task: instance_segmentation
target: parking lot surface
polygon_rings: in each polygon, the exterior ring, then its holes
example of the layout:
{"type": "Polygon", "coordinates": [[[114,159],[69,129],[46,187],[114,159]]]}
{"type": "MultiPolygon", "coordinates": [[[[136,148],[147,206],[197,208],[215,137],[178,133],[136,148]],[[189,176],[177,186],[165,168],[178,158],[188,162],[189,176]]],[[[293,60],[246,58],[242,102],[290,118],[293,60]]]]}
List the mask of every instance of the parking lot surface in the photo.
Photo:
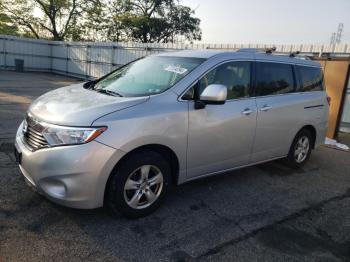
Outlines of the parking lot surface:
{"type": "Polygon", "coordinates": [[[196,261],[350,261],[350,153],[322,146],[315,150],[306,166],[299,170],[291,170],[278,161],[272,162],[185,184],[173,189],[163,206],[152,215],[138,220],[129,220],[119,216],[113,216],[103,209],[87,210],[77,210],[61,207],[50,202],[30,189],[22,179],[12,153],[15,131],[22,120],[31,100],[43,93],[54,88],[78,82],[74,79],[51,74],[35,73],[20,73],[0,71],[0,261],[196,261]]]}

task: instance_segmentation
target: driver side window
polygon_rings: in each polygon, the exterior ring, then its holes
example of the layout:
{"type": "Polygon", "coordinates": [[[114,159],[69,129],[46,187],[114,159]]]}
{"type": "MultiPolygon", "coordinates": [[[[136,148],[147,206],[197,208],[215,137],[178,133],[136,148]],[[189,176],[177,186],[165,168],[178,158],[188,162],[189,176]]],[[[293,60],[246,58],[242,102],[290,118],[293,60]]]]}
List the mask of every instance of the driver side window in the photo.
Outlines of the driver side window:
{"type": "Polygon", "coordinates": [[[198,93],[201,94],[205,88],[209,85],[214,84],[218,84],[225,85],[228,90],[227,96],[227,100],[237,99],[242,98],[249,97],[250,93],[251,79],[251,62],[239,61],[237,62],[231,62],[223,64],[217,67],[209,72],[203,77],[199,80],[198,85],[198,93]]]}

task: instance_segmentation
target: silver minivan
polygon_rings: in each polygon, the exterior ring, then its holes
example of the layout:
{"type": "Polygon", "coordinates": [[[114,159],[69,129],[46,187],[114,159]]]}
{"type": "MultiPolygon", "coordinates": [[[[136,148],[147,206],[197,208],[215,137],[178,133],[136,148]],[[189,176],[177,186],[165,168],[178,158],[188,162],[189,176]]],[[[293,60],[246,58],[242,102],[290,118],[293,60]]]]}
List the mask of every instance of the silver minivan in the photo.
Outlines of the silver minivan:
{"type": "Polygon", "coordinates": [[[94,208],[106,206],[129,217],[141,217],[153,211],[160,205],[170,186],[196,179],[268,161],[283,158],[288,165],[295,168],[301,167],[308,159],[312,150],[325,140],[329,103],[323,84],[323,77],[320,65],[316,62],[293,55],[279,55],[252,49],[243,49],[235,52],[205,51],[183,51],[150,56],[132,62],[97,80],[57,89],[41,96],[33,102],[17,132],[15,144],[15,154],[26,182],[42,195],[55,202],[73,208],[94,208]]]}

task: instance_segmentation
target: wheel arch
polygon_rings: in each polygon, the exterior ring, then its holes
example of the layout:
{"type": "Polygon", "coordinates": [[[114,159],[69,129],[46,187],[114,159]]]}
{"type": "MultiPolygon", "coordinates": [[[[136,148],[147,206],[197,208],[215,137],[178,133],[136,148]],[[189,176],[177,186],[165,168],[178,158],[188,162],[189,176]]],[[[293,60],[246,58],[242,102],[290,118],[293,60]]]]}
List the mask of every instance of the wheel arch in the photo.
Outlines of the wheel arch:
{"type": "Polygon", "coordinates": [[[116,164],[110,173],[107,180],[104,191],[104,199],[106,198],[106,194],[108,191],[108,187],[113,173],[117,171],[118,167],[121,165],[130,158],[130,156],[138,152],[145,151],[152,151],[158,153],[167,160],[170,165],[172,173],[171,175],[172,179],[172,184],[175,185],[177,184],[179,176],[179,160],[177,156],[173,150],[167,146],[159,144],[148,144],[146,145],[140,146],[134,149],[133,149],[123,156],[116,164]]]}
{"type": "Polygon", "coordinates": [[[304,125],[303,127],[299,129],[298,133],[302,130],[307,130],[311,133],[312,137],[312,147],[314,150],[315,146],[315,145],[317,134],[316,128],[312,125],[308,124],[309,125],[304,125]]]}

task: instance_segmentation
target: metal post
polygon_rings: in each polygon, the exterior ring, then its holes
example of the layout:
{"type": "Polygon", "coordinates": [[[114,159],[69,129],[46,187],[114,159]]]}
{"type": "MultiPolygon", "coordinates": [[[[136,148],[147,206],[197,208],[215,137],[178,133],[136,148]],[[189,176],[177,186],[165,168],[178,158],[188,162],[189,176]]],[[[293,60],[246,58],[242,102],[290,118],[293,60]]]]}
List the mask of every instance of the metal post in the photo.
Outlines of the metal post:
{"type": "Polygon", "coordinates": [[[6,48],[7,44],[6,46],[7,40],[7,38],[4,38],[3,52],[4,54],[4,68],[6,71],[7,67],[7,60],[6,62],[7,58],[7,46],[6,48]]]}
{"type": "Polygon", "coordinates": [[[85,75],[87,79],[90,77],[89,74],[89,46],[87,43],[86,50],[85,64],[86,62],[85,69],[85,75]]]}
{"type": "Polygon", "coordinates": [[[88,69],[87,73],[88,71],[88,76],[91,77],[92,77],[91,68],[92,61],[91,60],[91,54],[92,46],[89,46],[89,50],[88,61],[87,60],[88,65],[88,69]]]}
{"type": "MultiPolygon", "coordinates": [[[[2,37],[1,39],[3,43],[2,44],[2,56],[4,60],[4,51],[5,41],[2,37]]],[[[2,65],[1,63],[1,67],[5,68],[4,67],[5,64],[4,61],[2,65]]]]}
{"type": "Polygon", "coordinates": [[[69,53],[69,46],[67,42],[66,45],[66,75],[68,75],[68,67],[69,53]]]}
{"type": "Polygon", "coordinates": [[[49,57],[50,61],[50,67],[49,69],[51,73],[53,70],[53,44],[51,43],[49,43],[50,51],[50,59],[49,57]]]}
{"type": "Polygon", "coordinates": [[[110,72],[111,71],[113,70],[115,65],[114,60],[115,62],[114,58],[116,53],[116,47],[112,42],[112,47],[111,62],[111,68],[110,72]]]}
{"type": "Polygon", "coordinates": [[[322,45],[319,52],[319,57],[322,57],[323,51],[324,46],[322,45]]]}

